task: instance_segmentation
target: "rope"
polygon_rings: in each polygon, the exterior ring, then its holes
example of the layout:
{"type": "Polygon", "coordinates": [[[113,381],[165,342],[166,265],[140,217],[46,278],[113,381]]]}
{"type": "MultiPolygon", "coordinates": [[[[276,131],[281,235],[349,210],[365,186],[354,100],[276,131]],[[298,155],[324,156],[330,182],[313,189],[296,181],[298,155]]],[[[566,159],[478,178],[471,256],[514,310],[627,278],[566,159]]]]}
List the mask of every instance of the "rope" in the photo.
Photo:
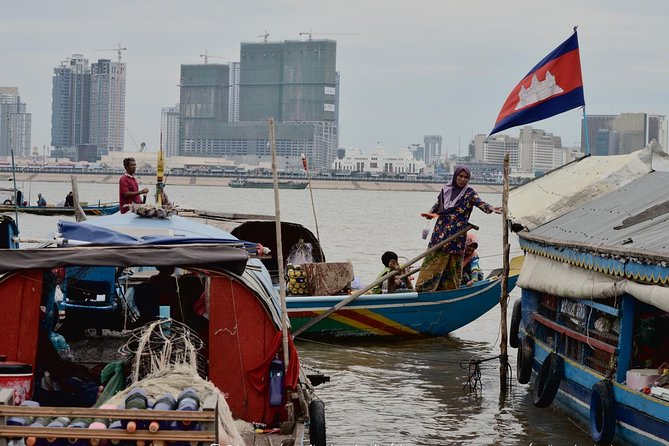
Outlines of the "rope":
{"type": "Polygon", "coordinates": [[[459,364],[462,369],[468,368],[469,373],[468,380],[462,387],[463,390],[468,387],[470,391],[482,390],[481,371],[481,364],[495,359],[499,359],[506,365],[508,381],[512,383],[511,374],[512,374],[507,355],[500,354],[492,357],[480,359],[476,359],[473,357],[468,360],[462,360],[459,364]]]}
{"type": "Polygon", "coordinates": [[[119,353],[128,358],[128,362],[132,363],[132,379],[134,384],[147,376],[155,374],[172,366],[181,365],[188,367],[195,373],[206,374],[206,359],[198,352],[202,350],[204,344],[202,340],[184,324],[172,319],[164,319],[151,322],[130,332],[127,342],[119,348],[119,353]]]}
{"type": "MultiPolygon", "coordinates": [[[[232,298],[233,312],[235,323],[234,327],[235,327],[234,333],[238,350],[239,357],[240,371],[242,374],[241,379],[244,396],[244,406],[246,407],[248,400],[246,385],[246,378],[244,375],[245,368],[243,358],[241,351],[242,350],[240,342],[240,338],[238,328],[238,322],[237,315],[235,294],[234,290],[233,281],[229,280],[230,289],[230,293],[232,298]]],[[[209,282],[207,282],[207,286],[209,286],[209,282]]]]}

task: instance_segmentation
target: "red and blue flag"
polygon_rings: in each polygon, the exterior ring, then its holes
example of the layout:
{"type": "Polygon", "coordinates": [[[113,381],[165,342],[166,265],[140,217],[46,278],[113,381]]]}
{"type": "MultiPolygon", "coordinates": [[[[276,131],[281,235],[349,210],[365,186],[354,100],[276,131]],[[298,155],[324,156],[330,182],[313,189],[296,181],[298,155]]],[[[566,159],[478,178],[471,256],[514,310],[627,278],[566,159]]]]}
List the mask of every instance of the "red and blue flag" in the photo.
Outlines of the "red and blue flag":
{"type": "Polygon", "coordinates": [[[505,102],[498,116],[493,129],[490,134],[494,134],[509,128],[545,119],[572,109],[585,105],[577,34],[575,31],[572,36],[549,54],[533,68],[529,72],[516,86],[511,92],[505,102]]]}

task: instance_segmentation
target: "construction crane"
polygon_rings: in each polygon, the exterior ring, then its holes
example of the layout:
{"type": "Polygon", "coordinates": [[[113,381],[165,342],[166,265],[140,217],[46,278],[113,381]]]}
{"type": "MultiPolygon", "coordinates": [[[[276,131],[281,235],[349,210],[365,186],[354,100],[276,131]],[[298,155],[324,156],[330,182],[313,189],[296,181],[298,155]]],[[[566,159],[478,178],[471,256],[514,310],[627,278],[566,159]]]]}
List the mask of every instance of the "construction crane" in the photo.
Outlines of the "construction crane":
{"type": "Polygon", "coordinates": [[[127,48],[125,47],[121,47],[123,46],[119,43],[117,48],[105,49],[97,49],[94,51],[117,51],[118,57],[118,61],[120,64],[121,60],[122,54],[121,52],[127,50],[127,48]]]}
{"type": "Polygon", "coordinates": [[[208,59],[211,58],[228,59],[226,58],[221,56],[209,55],[207,50],[206,49],[204,54],[199,54],[201,55],[199,56],[204,58],[204,64],[208,64],[208,59]]]}
{"type": "Polygon", "coordinates": [[[361,35],[361,33],[313,33],[311,29],[307,32],[299,32],[298,34],[300,37],[306,35],[308,35],[308,40],[312,40],[312,36],[315,35],[330,35],[334,36],[351,35],[361,35]]]}
{"type": "Polygon", "coordinates": [[[263,39],[263,43],[267,43],[269,35],[268,31],[266,29],[264,33],[255,37],[262,37],[263,39]]]}

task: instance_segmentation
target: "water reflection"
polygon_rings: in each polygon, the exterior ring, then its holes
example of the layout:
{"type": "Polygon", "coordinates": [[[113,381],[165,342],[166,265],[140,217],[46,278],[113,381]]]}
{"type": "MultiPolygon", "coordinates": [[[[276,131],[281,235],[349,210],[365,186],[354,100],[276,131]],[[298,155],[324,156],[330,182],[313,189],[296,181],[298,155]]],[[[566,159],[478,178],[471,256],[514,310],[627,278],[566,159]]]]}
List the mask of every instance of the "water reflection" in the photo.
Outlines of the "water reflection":
{"type": "MultiPolygon", "coordinates": [[[[318,396],[325,402],[329,445],[370,445],[374,444],[433,445],[455,444],[484,445],[592,445],[590,438],[565,418],[548,409],[538,409],[533,406],[528,386],[516,384],[515,379],[515,350],[508,351],[515,381],[505,397],[500,399],[499,363],[497,359],[481,364],[481,390],[472,393],[464,387],[470,372],[459,364],[470,359],[494,357],[499,353],[499,308],[494,308],[478,320],[444,338],[394,341],[338,342],[334,344],[320,344],[297,340],[300,358],[330,376],[332,381],[317,387],[318,396]]],[[[389,248],[406,257],[411,257],[425,249],[425,241],[419,237],[425,223],[416,216],[432,204],[435,193],[314,190],[322,244],[328,261],[354,260],[354,273],[366,283],[374,279],[381,267],[380,254],[389,248]]],[[[177,203],[214,211],[265,214],[273,213],[273,191],[192,186],[170,186],[170,198],[177,203]]],[[[471,221],[481,227],[478,234],[483,268],[490,270],[500,265],[501,221],[475,210],[471,221]]],[[[281,191],[282,219],[302,223],[314,232],[313,215],[304,191],[281,191]]],[[[21,216],[21,230],[25,236],[44,236],[54,231],[59,217],[21,216]]],[[[117,195],[116,184],[87,184],[80,186],[80,194],[88,201],[113,201],[117,195]]],[[[34,191],[49,191],[48,196],[64,196],[69,190],[69,183],[32,184],[34,191]]],[[[499,205],[500,196],[483,196],[490,204],[499,205]]],[[[517,241],[512,237],[512,252],[517,250],[517,241]]],[[[512,301],[520,295],[516,289],[512,294],[512,301]]]]}

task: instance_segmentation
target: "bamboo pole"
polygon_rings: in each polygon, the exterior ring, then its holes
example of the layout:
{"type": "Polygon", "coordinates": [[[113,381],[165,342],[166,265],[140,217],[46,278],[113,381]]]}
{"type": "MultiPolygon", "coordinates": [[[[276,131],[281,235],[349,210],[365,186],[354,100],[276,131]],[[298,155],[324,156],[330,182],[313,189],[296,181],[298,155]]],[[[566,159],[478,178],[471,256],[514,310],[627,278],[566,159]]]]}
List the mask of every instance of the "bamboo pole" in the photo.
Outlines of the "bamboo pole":
{"type": "Polygon", "coordinates": [[[304,170],[305,169],[307,177],[309,190],[311,199],[312,209],[313,214],[315,222],[316,236],[320,245],[320,238],[318,224],[317,219],[314,202],[313,193],[311,182],[310,173],[308,167],[308,163],[307,159],[306,154],[302,154],[301,156],[304,170]]]}
{"type": "Polygon", "coordinates": [[[501,332],[500,355],[500,387],[501,393],[505,394],[507,389],[508,352],[507,347],[508,342],[507,335],[507,320],[508,292],[507,285],[509,274],[509,258],[510,250],[508,228],[508,206],[509,184],[509,153],[507,152],[504,159],[502,205],[503,211],[502,215],[503,225],[503,265],[500,302],[501,312],[501,332]]]}
{"type": "Polygon", "coordinates": [[[280,298],[281,304],[281,318],[282,338],[284,365],[286,371],[288,368],[289,362],[288,339],[287,329],[288,323],[288,318],[286,302],[286,289],[284,273],[281,228],[279,191],[278,172],[277,174],[276,156],[275,127],[273,118],[269,118],[269,134],[270,146],[272,154],[272,161],[273,183],[275,206],[275,221],[277,248],[276,257],[278,269],[280,298]]]}
{"type": "Polygon", "coordinates": [[[439,249],[445,245],[466,232],[471,229],[478,230],[478,226],[469,223],[466,227],[446,239],[426,250],[403,265],[400,265],[399,270],[393,270],[384,275],[362,289],[357,291],[327,310],[310,320],[297,330],[293,332],[293,336],[296,337],[317,323],[326,318],[363,294],[367,292],[384,281],[399,274],[400,270],[404,269],[433,252],[439,249]]]}
{"type": "MultiPolygon", "coordinates": [[[[14,152],[11,148],[11,155],[13,182],[14,196],[15,216],[15,220],[17,227],[17,231],[19,227],[19,220],[18,207],[23,203],[18,203],[18,198],[16,178],[16,171],[15,167],[14,152]]],[[[11,146],[11,137],[10,139],[10,148],[11,146]]]]}

